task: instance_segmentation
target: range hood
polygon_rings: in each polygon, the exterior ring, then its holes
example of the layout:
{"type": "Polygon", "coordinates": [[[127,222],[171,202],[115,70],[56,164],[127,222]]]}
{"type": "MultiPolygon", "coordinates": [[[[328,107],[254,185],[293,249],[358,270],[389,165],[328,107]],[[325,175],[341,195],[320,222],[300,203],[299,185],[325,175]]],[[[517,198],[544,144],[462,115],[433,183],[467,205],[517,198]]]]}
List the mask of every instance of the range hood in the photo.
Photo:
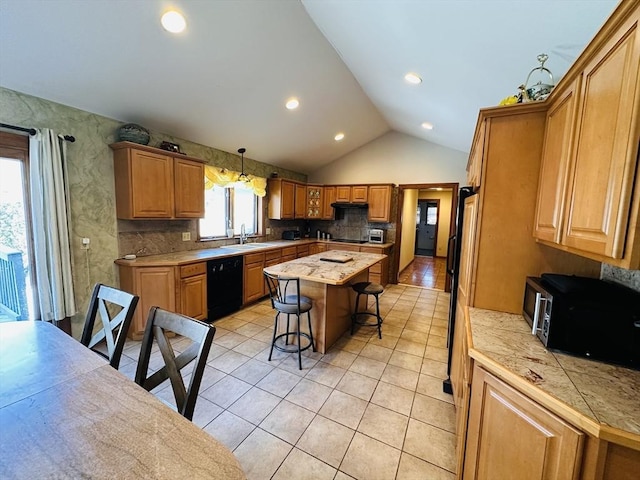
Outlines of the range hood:
{"type": "Polygon", "coordinates": [[[338,209],[351,209],[355,208],[364,209],[368,208],[368,203],[364,202],[336,202],[331,204],[331,207],[338,209]]]}

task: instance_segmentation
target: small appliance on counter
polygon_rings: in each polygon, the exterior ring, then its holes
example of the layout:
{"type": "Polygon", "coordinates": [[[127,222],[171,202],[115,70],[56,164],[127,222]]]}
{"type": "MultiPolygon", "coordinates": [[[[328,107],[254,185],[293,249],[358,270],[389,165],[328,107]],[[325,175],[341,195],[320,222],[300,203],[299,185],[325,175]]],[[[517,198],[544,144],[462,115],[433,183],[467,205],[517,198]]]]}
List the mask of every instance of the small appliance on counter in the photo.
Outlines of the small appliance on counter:
{"type": "Polygon", "coordinates": [[[285,240],[300,240],[301,236],[300,231],[296,230],[284,230],[282,233],[282,239],[285,240]]]}
{"type": "Polygon", "coordinates": [[[622,365],[640,371],[640,293],[616,284],[597,279],[567,275],[545,273],[539,277],[527,277],[523,305],[523,316],[531,327],[532,331],[548,349],[584,357],[622,365]]]}
{"type": "Polygon", "coordinates": [[[378,243],[380,244],[384,243],[384,230],[380,229],[370,229],[369,232],[369,240],[368,238],[369,243],[378,243]]]}

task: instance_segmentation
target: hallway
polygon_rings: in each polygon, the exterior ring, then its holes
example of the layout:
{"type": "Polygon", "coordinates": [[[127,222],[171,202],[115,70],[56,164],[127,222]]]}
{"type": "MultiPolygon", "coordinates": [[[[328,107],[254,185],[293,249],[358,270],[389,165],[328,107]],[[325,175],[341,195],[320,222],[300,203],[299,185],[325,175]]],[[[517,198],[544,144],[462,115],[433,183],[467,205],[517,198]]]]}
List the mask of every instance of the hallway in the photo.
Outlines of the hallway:
{"type": "Polygon", "coordinates": [[[413,261],[399,274],[398,281],[400,284],[423,287],[444,291],[446,276],[446,259],[441,257],[415,256],[413,261]]]}

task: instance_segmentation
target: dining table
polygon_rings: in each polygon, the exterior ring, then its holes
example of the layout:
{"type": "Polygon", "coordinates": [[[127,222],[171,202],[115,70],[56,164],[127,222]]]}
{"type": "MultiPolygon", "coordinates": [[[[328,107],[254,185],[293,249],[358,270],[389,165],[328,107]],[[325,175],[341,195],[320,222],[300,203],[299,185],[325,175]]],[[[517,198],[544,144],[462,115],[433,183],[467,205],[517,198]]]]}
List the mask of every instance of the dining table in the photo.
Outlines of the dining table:
{"type": "Polygon", "coordinates": [[[0,322],[0,479],[80,479],[211,479],[240,480],[246,478],[238,461],[228,448],[108,364],[106,360],[51,324],[39,321],[0,322]]]}
{"type": "MultiPolygon", "coordinates": [[[[301,294],[311,299],[312,305],[310,312],[311,321],[316,350],[323,354],[351,327],[351,320],[355,307],[356,292],[352,289],[352,284],[369,281],[369,268],[387,257],[387,255],[337,250],[330,250],[265,267],[263,271],[276,276],[299,278],[301,294]]],[[[360,308],[365,309],[365,302],[362,298],[360,308]]]]}

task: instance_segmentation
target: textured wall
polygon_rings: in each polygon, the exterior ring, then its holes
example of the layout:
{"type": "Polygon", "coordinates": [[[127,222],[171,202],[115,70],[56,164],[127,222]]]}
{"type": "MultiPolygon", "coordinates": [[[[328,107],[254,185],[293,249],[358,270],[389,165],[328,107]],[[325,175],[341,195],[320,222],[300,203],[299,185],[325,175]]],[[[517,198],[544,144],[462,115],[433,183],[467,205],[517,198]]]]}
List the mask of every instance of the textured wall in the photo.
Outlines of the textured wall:
{"type": "MultiPolygon", "coordinates": [[[[74,285],[79,313],[73,319],[74,334],[78,337],[93,286],[97,282],[117,286],[117,272],[113,261],[120,255],[131,252],[131,248],[146,247],[148,253],[211,247],[216,245],[177,240],[181,231],[192,231],[192,238],[196,238],[196,221],[149,221],[137,222],[116,220],[114,180],[112,152],[108,145],[115,142],[118,127],[125,123],[0,87],[0,122],[29,128],[49,128],[61,134],[75,135],[76,143],[68,143],[68,161],[70,192],[71,228],[71,239],[74,285]],[[81,249],[81,237],[90,237],[91,249],[87,251],[81,249]],[[119,232],[123,246],[119,249],[119,232]]],[[[239,156],[201,145],[158,132],[151,131],[150,145],[157,146],[163,139],[179,144],[185,153],[206,160],[209,164],[240,171],[241,161],[239,156]]],[[[245,158],[245,171],[250,174],[267,177],[274,171],[282,177],[306,181],[306,176],[245,158]]]]}

